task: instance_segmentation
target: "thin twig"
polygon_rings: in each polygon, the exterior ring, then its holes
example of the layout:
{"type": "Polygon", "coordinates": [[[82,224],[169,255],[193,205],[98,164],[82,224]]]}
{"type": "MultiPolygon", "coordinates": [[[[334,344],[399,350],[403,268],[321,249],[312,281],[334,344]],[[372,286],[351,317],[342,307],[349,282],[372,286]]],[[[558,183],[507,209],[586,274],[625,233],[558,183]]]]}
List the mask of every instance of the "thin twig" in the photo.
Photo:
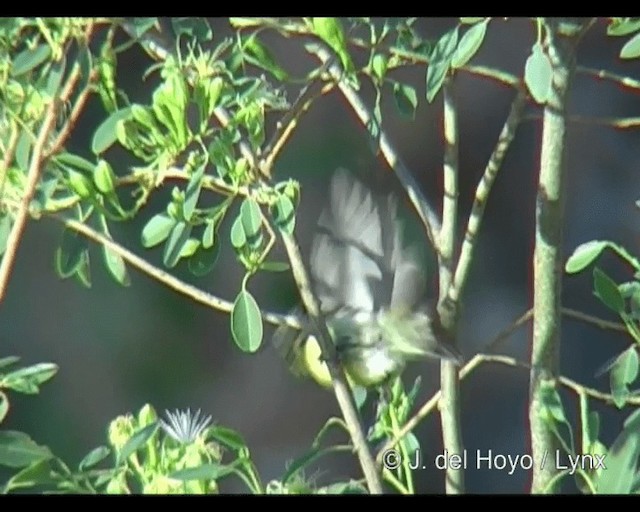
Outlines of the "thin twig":
{"type": "Polygon", "coordinates": [[[336,85],[332,83],[322,83],[318,78],[310,84],[305,87],[297,99],[282,119],[278,122],[276,130],[272,137],[271,141],[267,144],[264,150],[265,158],[258,164],[262,174],[268,178],[272,177],[272,168],[275,160],[298,124],[301,117],[305,114],[316,99],[329,91],[336,85]]]}
{"type": "Polygon", "coordinates": [[[449,300],[456,302],[460,300],[460,296],[465,286],[470,269],[477,237],[483,217],[489,194],[507,151],[515,136],[517,126],[520,121],[526,100],[526,93],[521,89],[513,102],[508,116],[502,129],[493,152],[488,162],[481,179],[477,186],[474,201],[469,215],[467,227],[453,281],[448,290],[449,300]]]}
{"type": "MultiPolygon", "coordinates": [[[[80,116],[91,93],[91,84],[97,77],[97,70],[93,69],[90,73],[86,87],[79,94],[69,115],[61,129],[58,133],[53,143],[47,150],[45,154],[46,159],[59,152],[67,141],[80,116]]],[[[60,94],[60,100],[63,104],[70,99],[81,76],[81,71],[80,64],[76,63],[63,89],[60,94]]],[[[89,22],[85,30],[85,38],[88,45],[94,28],[94,22],[89,22]]]]}
{"type": "Polygon", "coordinates": [[[627,329],[624,324],[605,320],[564,306],[561,310],[562,314],[568,317],[588,323],[592,324],[602,329],[607,329],[627,333],[627,329]]]}
{"type": "Polygon", "coordinates": [[[44,159],[44,148],[55,125],[59,101],[53,97],[48,106],[36,140],[34,144],[23,197],[15,217],[13,226],[6,242],[6,251],[0,263],[0,303],[4,297],[17,251],[26,223],[29,211],[29,205],[34,196],[41,172],[44,159]]]}
{"type": "MultiPolygon", "coordinates": [[[[217,297],[179,279],[167,272],[155,266],[111,239],[98,232],[89,226],[78,221],[55,213],[51,217],[69,228],[106,247],[123,258],[127,263],[161,283],[183,295],[187,296],[195,301],[213,309],[228,313],[233,309],[233,302],[217,297]]],[[[284,315],[265,311],[261,311],[263,319],[274,325],[287,325],[293,328],[302,329],[302,320],[295,315],[284,315]]]]}
{"type": "Polygon", "coordinates": [[[346,377],[337,357],[335,349],[320,310],[319,305],[311,289],[310,283],[297,242],[293,236],[282,232],[282,236],[292,269],[295,281],[300,292],[301,298],[315,331],[319,334],[318,341],[320,345],[322,355],[330,374],[335,395],[348,428],[355,450],[360,462],[369,490],[373,494],[382,494],[382,487],[378,470],[368,445],[346,377]]]}

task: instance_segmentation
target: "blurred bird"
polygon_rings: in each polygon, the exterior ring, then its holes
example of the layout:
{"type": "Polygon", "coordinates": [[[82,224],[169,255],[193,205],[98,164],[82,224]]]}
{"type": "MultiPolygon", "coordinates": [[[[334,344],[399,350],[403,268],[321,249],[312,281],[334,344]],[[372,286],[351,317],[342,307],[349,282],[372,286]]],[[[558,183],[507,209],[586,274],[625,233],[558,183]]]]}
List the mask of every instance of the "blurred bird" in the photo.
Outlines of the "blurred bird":
{"type": "MultiPolygon", "coordinates": [[[[344,169],[338,169],[332,178],[328,202],[320,216],[311,249],[310,266],[312,284],[337,352],[350,383],[369,388],[381,385],[402,372],[407,361],[428,357],[443,358],[461,363],[461,357],[454,347],[443,342],[435,310],[424,302],[426,277],[414,250],[403,246],[401,226],[397,216],[397,198],[392,195],[374,197],[371,191],[344,169]]],[[[308,327],[299,332],[287,326],[279,326],[274,335],[274,344],[295,375],[312,376],[321,386],[330,387],[331,380],[317,341],[308,327]]]]}

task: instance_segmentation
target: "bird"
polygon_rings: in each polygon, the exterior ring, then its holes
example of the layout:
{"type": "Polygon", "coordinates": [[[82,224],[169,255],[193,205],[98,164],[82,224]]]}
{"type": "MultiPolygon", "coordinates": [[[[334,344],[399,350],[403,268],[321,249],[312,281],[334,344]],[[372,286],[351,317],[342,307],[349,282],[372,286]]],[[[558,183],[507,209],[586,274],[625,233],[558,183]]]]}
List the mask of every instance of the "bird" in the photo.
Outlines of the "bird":
{"type": "MultiPolygon", "coordinates": [[[[319,218],[312,242],[309,263],[311,282],[337,354],[350,384],[368,389],[382,385],[402,372],[407,362],[427,358],[447,359],[460,364],[463,359],[455,347],[446,341],[434,307],[425,301],[426,275],[415,248],[404,246],[401,223],[398,217],[398,200],[394,194],[375,194],[347,170],[339,168],[332,177],[327,201],[319,218]]],[[[311,377],[323,387],[331,387],[331,379],[316,338],[309,325],[299,331],[282,324],[274,334],[273,343],[294,374],[311,377]]]]}

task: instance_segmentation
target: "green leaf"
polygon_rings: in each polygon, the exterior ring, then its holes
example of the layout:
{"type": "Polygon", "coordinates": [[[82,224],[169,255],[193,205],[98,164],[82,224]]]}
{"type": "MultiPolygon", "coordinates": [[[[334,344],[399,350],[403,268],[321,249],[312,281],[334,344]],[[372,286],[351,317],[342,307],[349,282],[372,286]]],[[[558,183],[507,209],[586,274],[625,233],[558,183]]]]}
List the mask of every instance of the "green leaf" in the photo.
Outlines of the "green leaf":
{"type": "Polygon", "coordinates": [[[157,18],[153,17],[136,17],[132,18],[128,24],[129,29],[127,30],[133,37],[137,39],[141,37],[148,31],[154,27],[157,22],[157,18]]]}
{"type": "Polygon", "coordinates": [[[203,177],[207,166],[203,164],[196,169],[191,176],[186,188],[183,206],[183,213],[185,220],[190,221],[197,204],[200,194],[203,177]]]}
{"type": "Polygon", "coordinates": [[[40,363],[28,367],[13,371],[3,376],[0,380],[0,388],[11,389],[15,391],[27,394],[34,394],[38,393],[40,385],[54,376],[58,370],[58,366],[52,363],[40,363]]]}
{"type": "Polygon", "coordinates": [[[57,273],[61,278],[65,279],[75,274],[78,269],[83,262],[84,254],[88,247],[86,239],[82,236],[68,228],[64,229],[60,246],[56,249],[55,256],[55,268],[57,273]]]}
{"type": "MultiPolygon", "coordinates": [[[[124,259],[117,253],[103,244],[101,248],[103,254],[104,262],[110,275],[121,285],[126,287],[130,285],[130,277],[127,270],[124,259]]],[[[100,219],[102,230],[104,235],[111,240],[112,238],[108,229],[106,218],[101,214],[100,219]]]]}
{"type": "Polygon", "coordinates": [[[181,221],[175,224],[170,233],[164,247],[163,258],[163,262],[166,267],[171,268],[177,264],[181,256],[183,249],[189,238],[193,226],[181,221]]]}
{"type": "Polygon", "coordinates": [[[295,208],[293,203],[287,195],[282,194],[279,195],[275,204],[275,211],[274,220],[279,229],[288,234],[293,234],[295,226],[295,208]]]}
{"type": "Polygon", "coordinates": [[[99,446],[87,454],[82,460],[79,465],[79,470],[84,471],[96,465],[109,456],[111,452],[110,448],[103,446],[99,446]]]}
{"type": "Polygon", "coordinates": [[[597,481],[597,494],[629,494],[632,490],[637,471],[638,459],[640,451],[640,411],[636,410],[626,421],[624,428],[609,450],[605,460],[606,470],[601,472],[597,481]]]}
{"type": "Polygon", "coordinates": [[[196,252],[188,261],[188,267],[191,273],[198,277],[201,277],[207,274],[212,270],[216,263],[220,252],[220,244],[216,244],[208,248],[200,247],[196,252]]]}
{"type": "Polygon", "coordinates": [[[277,62],[269,50],[257,37],[257,33],[254,33],[243,41],[243,49],[246,54],[247,60],[253,64],[269,72],[279,81],[284,81],[288,79],[288,74],[277,62]]]}
{"type": "Polygon", "coordinates": [[[400,114],[404,117],[412,120],[414,119],[418,101],[417,100],[417,94],[414,87],[406,84],[395,82],[393,85],[393,94],[396,105],[400,114]]]}
{"type": "Polygon", "coordinates": [[[246,443],[243,437],[233,429],[226,427],[214,425],[209,430],[208,436],[209,436],[226,446],[237,452],[246,448],[246,443]]]}
{"type": "Polygon", "coordinates": [[[216,222],[213,220],[208,220],[206,223],[205,229],[203,233],[202,242],[202,247],[205,249],[209,249],[213,246],[215,241],[216,227],[216,222]]]}
{"type": "Polygon", "coordinates": [[[594,285],[594,293],[605,305],[617,313],[621,313],[625,310],[624,300],[616,283],[596,266],[593,271],[594,285]]]}
{"type": "Polygon", "coordinates": [[[640,19],[636,18],[628,18],[615,20],[607,27],[607,35],[614,36],[624,36],[640,30],[640,19]]]}
{"type": "Polygon", "coordinates": [[[116,177],[110,165],[106,160],[100,159],[99,161],[93,170],[93,182],[99,192],[108,196],[115,191],[116,181],[116,177]]]}
{"type": "Polygon", "coordinates": [[[8,357],[0,358],[0,368],[4,368],[4,367],[13,365],[14,364],[20,360],[20,357],[14,356],[6,356],[8,357]]]}
{"type": "Polygon", "coordinates": [[[545,104],[548,100],[552,90],[553,71],[551,62],[540,44],[536,43],[532,48],[532,52],[528,58],[525,65],[525,82],[530,93],[534,100],[540,104],[545,104]]]}
{"type": "Polygon", "coordinates": [[[94,154],[98,155],[110,148],[117,139],[116,131],[116,127],[119,121],[129,119],[131,115],[131,107],[127,107],[114,112],[105,119],[95,131],[92,141],[92,150],[94,154]]]}
{"type": "Polygon", "coordinates": [[[16,161],[20,169],[26,172],[29,167],[29,158],[31,149],[33,142],[29,134],[29,130],[23,130],[18,141],[16,149],[16,161]]]}
{"type": "Polygon", "coordinates": [[[7,397],[6,394],[1,391],[0,392],[0,425],[6,416],[9,410],[9,402],[7,397]]]}
{"type": "Polygon", "coordinates": [[[156,214],[150,219],[142,230],[141,241],[143,247],[148,248],[155,246],[166,240],[174,226],[176,225],[176,220],[171,218],[164,214],[156,214]]]}
{"type": "Polygon", "coordinates": [[[457,26],[444,34],[437,42],[429,58],[426,81],[426,96],[429,103],[431,103],[439,91],[449,71],[452,58],[458,43],[458,28],[457,26]]]}
{"type": "Polygon", "coordinates": [[[255,200],[249,197],[242,202],[240,209],[240,216],[242,219],[242,225],[245,235],[249,238],[255,237],[259,233],[262,226],[262,217],[260,214],[260,208],[255,200]]]}
{"type": "Polygon", "coordinates": [[[48,74],[47,80],[47,84],[45,89],[47,94],[51,97],[54,97],[57,93],[59,88],[65,71],[66,59],[63,57],[60,61],[53,64],[48,74]]]}
{"type": "Polygon", "coordinates": [[[332,49],[339,57],[341,61],[343,69],[348,73],[352,73],[355,69],[351,58],[347,50],[345,34],[341,22],[336,18],[329,18],[317,17],[312,19],[312,24],[315,34],[321,38],[325,43],[329,45],[332,49]]]}
{"type": "Polygon", "coordinates": [[[31,49],[26,49],[16,56],[12,63],[11,74],[12,76],[16,77],[26,73],[32,70],[47,60],[51,54],[51,49],[48,44],[43,44],[31,49]]]}
{"type": "Polygon", "coordinates": [[[620,52],[620,58],[625,59],[632,59],[636,58],[640,56],[640,34],[637,34],[626,43],[623,47],[620,52]]]}
{"type": "Polygon", "coordinates": [[[82,254],[80,264],[73,275],[74,278],[82,285],[87,288],[91,288],[90,261],[88,250],[85,250],[82,254]]]}
{"type": "Polygon", "coordinates": [[[241,216],[238,216],[232,225],[230,232],[230,237],[232,245],[237,251],[246,245],[247,239],[243,226],[241,216]]]}
{"type": "Polygon", "coordinates": [[[22,468],[30,465],[36,462],[53,457],[53,455],[47,447],[36,444],[28,435],[21,432],[13,431],[0,431],[0,466],[4,466],[14,468],[22,468]]]}
{"type": "Polygon", "coordinates": [[[53,486],[59,483],[61,478],[57,473],[53,471],[50,463],[52,459],[45,459],[34,463],[14,474],[6,484],[2,492],[6,494],[17,489],[26,489],[44,485],[53,486]]]}
{"type": "Polygon", "coordinates": [[[607,241],[593,240],[580,245],[575,249],[573,253],[568,259],[565,265],[565,271],[568,273],[576,273],[581,271],[593,262],[602,252],[610,244],[607,241]]]}
{"type": "Polygon", "coordinates": [[[191,40],[195,38],[198,42],[205,42],[213,39],[213,31],[205,18],[197,17],[188,17],[176,18],[172,17],[171,22],[173,30],[177,38],[183,35],[187,36],[187,40],[191,40]]]}
{"type": "Polygon", "coordinates": [[[628,386],[634,382],[638,375],[639,366],[638,355],[635,346],[631,346],[617,357],[610,371],[610,384],[615,405],[619,408],[623,407],[629,395],[629,391],[628,386]]]}
{"type": "Polygon", "coordinates": [[[486,19],[487,18],[479,17],[460,17],[459,19],[462,24],[465,24],[474,25],[486,19]]]}
{"type": "Polygon", "coordinates": [[[143,447],[147,442],[155,433],[158,427],[158,421],[148,425],[134,433],[131,438],[127,441],[118,454],[118,465],[135,452],[143,447]]]}
{"type": "Polygon", "coordinates": [[[388,65],[388,59],[386,55],[382,54],[376,54],[372,56],[371,67],[374,77],[378,79],[379,83],[383,80],[386,74],[388,65]]]}
{"type": "Polygon", "coordinates": [[[273,272],[281,272],[286,271],[290,269],[290,265],[286,262],[274,261],[265,261],[259,266],[263,270],[273,272]]]}
{"type": "Polygon", "coordinates": [[[489,20],[485,19],[469,28],[462,37],[452,57],[451,64],[452,68],[459,68],[468,63],[470,59],[474,56],[480,47],[485,37],[487,25],[489,20]]]}
{"type": "Polygon", "coordinates": [[[246,290],[242,290],[238,295],[234,303],[233,309],[231,313],[231,329],[233,338],[238,347],[243,351],[249,353],[253,353],[257,351],[261,344],[263,335],[263,325],[260,310],[253,296],[246,290]]]}
{"type": "Polygon", "coordinates": [[[80,171],[84,174],[89,175],[93,174],[96,164],[76,154],[68,153],[69,152],[64,152],[55,156],[56,163],[71,167],[80,171]]]}
{"type": "Polygon", "coordinates": [[[2,256],[6,250],[6,246],[7,240],[11,231],[12,225],[12,221],[10,217],[6,215],[0,215],[0,256],[2,256]]]}
{"type": "Polygon", "coordinates": [[[169,474],[170,478],[183,481],[200,480],[217,480],[235,471],[235,467],[232,465],[219,464],[213,463],[208,463],[196,467],[178,470],[169,474]]]}
{"type": "Polygon", "coordinates": [[[197,251],[201,244],[199,239],[193,238],[192,237],[187,240],[183,246],[180,254],[180,258],[189,258],[194,255],[196,251],[197,251]]]}
{"type": "Polygon", "coordinates": [[[561,399],[559,394],[552,384],[543,386],[542,391],[542,405],[546,414],[547,420],[551,420],[562,423],[566,423],[567,421],[561,399]]]}

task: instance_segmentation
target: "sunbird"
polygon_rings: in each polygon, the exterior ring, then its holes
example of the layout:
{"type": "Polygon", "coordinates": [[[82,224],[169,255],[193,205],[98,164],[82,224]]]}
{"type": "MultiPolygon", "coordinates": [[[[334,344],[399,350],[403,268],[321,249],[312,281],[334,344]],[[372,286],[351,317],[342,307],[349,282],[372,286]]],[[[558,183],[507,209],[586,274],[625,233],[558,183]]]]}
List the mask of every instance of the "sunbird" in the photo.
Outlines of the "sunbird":
{"type": "MultiPolygon", "coordinates": [[[[434,309],[425,302],[426,275],[414,248],[403,246],[402,227],[397,214],[397,198],[394,194],[375,195],[361,182],[344,169],[338,169],[332,177],[327,202],[319,218],[312,242],[309,266],[313,290],[317,297],[331,337],[350,384],[368,388],[380,386],[401,373],[408,361],[431,357],[448,359],[460,363],[462,359],[458,351],[443,339],[434,309]]],[[[312,377],[320,386],[331,387],[331,379],[316,339],[308,325],[301,332],[282,324],[274,333],[273,343],[295,375],[312,377]]]]}

